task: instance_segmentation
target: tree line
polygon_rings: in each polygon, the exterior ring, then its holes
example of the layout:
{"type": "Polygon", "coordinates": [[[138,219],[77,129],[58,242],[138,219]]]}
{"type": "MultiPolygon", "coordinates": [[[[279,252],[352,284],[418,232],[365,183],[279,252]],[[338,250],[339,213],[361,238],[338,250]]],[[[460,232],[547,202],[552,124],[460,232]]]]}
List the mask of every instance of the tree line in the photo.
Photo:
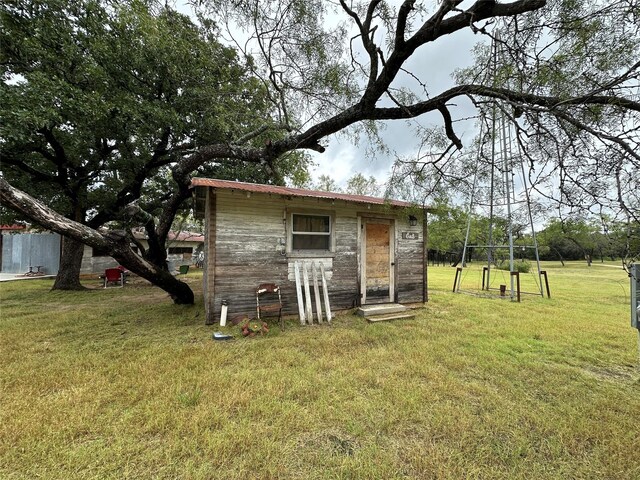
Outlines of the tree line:
{"type": "MultiPolygon", "coordinates": [[[[620,261],[626,264],[636,261],[640,255],[640,224],[607,218],[577,217],[569,219],[556,217],[549,220],[538,228],[536,235],[540,260],[560,261],[563,266],[565,261],[583,260],[589,265],[595,261],[620,261]]],[[[461,261],[469,217],[466,209],[452,205],[445,200],[440,200],[431,207],[429,217],[429,248],[431,255],[454,265],[461,261]]],[[[535,260],[535,252],[530,246],[535,245],[529,226],[515,222],[512,226],[515,259],[535,260]]],[[[469,245],[488,245],[489,220],[487,216],[472,214],[469,232],[469,245]]],[[[506,231],[507,219],[498,217],[494,219],[494,244],[507,244],[506,231]]],[[[486,248],[479,248],[467,253],[467,260],[487,261],[486,248]]],[[[509,257],[506,251],[495,250],[493,255],[496,260],[504,260],[509,257]]]]}

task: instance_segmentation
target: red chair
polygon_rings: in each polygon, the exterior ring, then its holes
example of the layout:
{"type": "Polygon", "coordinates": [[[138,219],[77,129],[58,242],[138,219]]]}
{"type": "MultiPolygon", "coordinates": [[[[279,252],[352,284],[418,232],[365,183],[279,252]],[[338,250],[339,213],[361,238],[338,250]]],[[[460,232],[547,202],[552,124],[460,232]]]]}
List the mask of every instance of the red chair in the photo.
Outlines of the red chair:
{"type": "Polygon", "coordinates": [[[106,288],[109,283],[117,285],[119,284],[120,288],[124,286],[124,274],[120,268],[110,268],[105,270],[105,273],[103,278],[104,282],[103,287],[106,288]]]}
{"type": "Polygon", "coordinates": [[[123,283],[126,284],[130,275],[130,272],[124,266],[120,265],[119,264],[116,268],[120,270],[122,272],[123,278],[123,283]]]}

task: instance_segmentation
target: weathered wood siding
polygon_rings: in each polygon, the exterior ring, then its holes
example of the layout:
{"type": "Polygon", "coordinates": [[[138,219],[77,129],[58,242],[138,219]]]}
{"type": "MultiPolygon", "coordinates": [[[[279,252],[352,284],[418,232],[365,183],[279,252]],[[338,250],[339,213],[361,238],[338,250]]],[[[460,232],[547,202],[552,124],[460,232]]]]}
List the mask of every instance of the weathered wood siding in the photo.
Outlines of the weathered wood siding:
{"type": "Polygon", "coordinates": [[[216,198],[215,191],[208,188],[205,197],[205,244],[204,249],[205,257],[204,261],[203,286],[205,310],[205,324],[213,324],[216,319],[214,305],[216,299],[214,294],[214,290],[209,287],[215,284],[216,270],[216,244],[217,236],[216,227],[217,223],[216,198]]]}
{"type": "Polygon", "coordinates": [[[423,302],[423,284],[426,265],[424,265],[424,259],[423,255],[424,243],[423,229],[420,221],[416,227],[409,226],[407,216],[401,216],[396,221],[396,253],[395,257],[396,269],[396,301],[402,303],[423,302]],[[403,232],[405,235],[407,238],[403,238],[403,232]],[[409,238],[413,236],[417,238],[409,238]]]}
{"type": "Polygon", "coordinates": [[[287,277],[286,257],[275,250],[280,238],[286,238],[283,220],[283,201],[277,197],[225,190],[218,190],[216,196],[216,218],[217,222],[216,241],[216,259],[215,298],[214,307],[217,321],[222,300],[227,300],[229,318],[239,315],[248,315],[252,317],[256,315],[256,305],[255,290],[260,283],[275,283],[281,285],[285,311],[289,311],[291,302],[289,298],[291,294],[287,277]]]}
{"type": "MultiPolygon", "coordinates": [[[[215,265],[207,258],[205,288],[205,302],[210,308],[215,322],[219,320],[222,299],[228,301],[228,317],[245,316],[255,317],[256,311],[255,289],[261,283],[275,283],[280,284],[285,314],[298,314],[295,284],[291,276],[293,261],[322,261],[327,272],[329,293],[332,309],[336,310],[354,307],[359,303],[358,266],[359,244],[359,217],[364,205],[313,198],[285,197],[274,195],[220,189],[215,191],[215,209],[212,205],[207,220],[208,241],[213,239],[214,244],[209,246],[208,256],[215,250],[215,265]],[[323,213],[332,215],[333,251],[327,254],[298,254],[294,252],[283,252],[284,246],[290,251],[290,240],[287,229],[291,212],[323,213]],[[209,272],[214,267],[215,275],[209,272]],[[213,286],[214,295],[210,294],[213,286]]],[[[417,302],[422,300],[422,234],[419,241],[402,242],[401,252],[411,257],[404,264],[410,274],[405,278],[416,285],[403,285],[405,274],[399,270],[396,285],[405,301],[417,302]],[[418,265],[409,265],[416,259],[420,260],[418,265]]]]}

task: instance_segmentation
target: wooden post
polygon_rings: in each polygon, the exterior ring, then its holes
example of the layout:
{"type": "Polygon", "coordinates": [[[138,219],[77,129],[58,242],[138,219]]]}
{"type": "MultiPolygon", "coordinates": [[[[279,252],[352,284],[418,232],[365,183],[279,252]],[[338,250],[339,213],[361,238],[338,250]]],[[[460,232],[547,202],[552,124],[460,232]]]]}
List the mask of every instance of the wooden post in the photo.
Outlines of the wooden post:
{"type": "Polygon", "coordinates": [[[322,322],[322,309],[319,288],[317,276],[317,272],[315,262],[312,262],[311,265],[313,286],[314,290],[314,294],[316,307],[316,312],[319,324],[323,323],[322,322]]]}
{"type": "Polygon", "coordinates": [[[321,278],[324,297],[325,307],[325,311],[327,322],[330,323],[332,318],[329,300],[328,292],[327,287],[326,276],[323,263],[320,261],[321,278]]]}
{"type": "Polygon", "coordinates": [[[517,302],[520,303],[521,301],[520,281],[519,272],[517,271],[513,271],[509,273],[511,274],[511,275],[516,277],[517,298],[517,302]]]}
{"type": "Polygon", "coordinates": [[[461,267],[457,267],[456,270],[455,278],[454,279],[454,283],[452,291],[455,293],[457,291],[458,283],[459,283],[458,280],[459,275],[461,276],[462,269],[461,267]]]}
{"type": "Polygon", "coordinates": [[[302,272],[304,289],[305,303],[305,315],[307,319],[307,324],[313,324],[313,316],[309,282],[307,266],[306,262],[302,262],[302,272]]]}
{"type": "Polygon", "coordinates": [[[545,271],[540,271],[540,274],[544,276],[545,280],[545,284],[548,298],[551,298],[550,291],[549,283],[548,281],[547,272],[545,271]]]}
{"type": "Polygon", "coordinates": [[[304,311],[303,298],[301,286],[300,273],[299,264],[296,260],[294,263],[294,272],[297,298],[300,321],[301,325],[305,325],[305,315],[304,311]]]}
{"type": "MultiPolygon", "coordinates": [[[[484,292],[485,288],[485,277],[488,270],[488,267],[484,266],[483,268],[482,279],[482,289],[484,292]]],[[[487,284],[487,289],[488,291],[489,287],[487,284]]]]}

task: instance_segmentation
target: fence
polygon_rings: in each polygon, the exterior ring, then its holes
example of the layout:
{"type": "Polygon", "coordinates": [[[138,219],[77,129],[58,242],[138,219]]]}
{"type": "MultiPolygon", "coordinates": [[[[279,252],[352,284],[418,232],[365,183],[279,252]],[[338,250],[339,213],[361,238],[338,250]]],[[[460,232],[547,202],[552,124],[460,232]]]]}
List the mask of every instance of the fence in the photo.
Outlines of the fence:
{"type": "Polygon", "coordinates": [[[31,267],[35,273],[36,270],[32,267],[40,266],[42,271],[48,274],[57,274],[59,268],[60,256],[60,235],[56,234],[13,234],[13,235],[1,235],[2,252],[0,273],[13,273],[17,274],[29,272],[31,267]]]}

